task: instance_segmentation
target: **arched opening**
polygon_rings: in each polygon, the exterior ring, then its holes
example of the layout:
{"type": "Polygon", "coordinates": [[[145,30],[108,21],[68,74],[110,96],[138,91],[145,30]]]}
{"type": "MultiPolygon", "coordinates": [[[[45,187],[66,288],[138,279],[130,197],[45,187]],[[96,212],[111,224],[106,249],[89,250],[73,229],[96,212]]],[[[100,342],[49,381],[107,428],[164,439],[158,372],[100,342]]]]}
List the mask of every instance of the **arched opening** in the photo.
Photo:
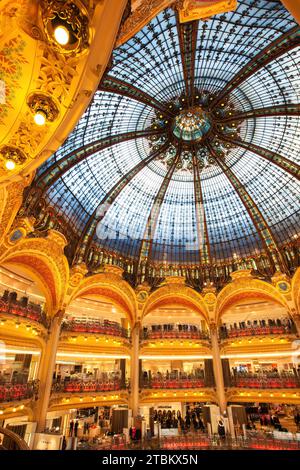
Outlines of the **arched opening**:
{"type": "Polygon", "coordinates": [[[130,326],[127,310],[124,306],[124,302],[119,301],[116,297],[112,298],[108,292],[94,286],[82,292],[72,300],[66,310],[62,325],[62,330],[60,344],[58,350],[54,375],[53,392],[58,393],[79,394],[106,392],[114,392],[119,393],[127,388],[129,376],[129,361],[130,355],[129,348],[130,326]]]}
{"type": "Polygon", "coordinates": [[[220,322],[219,334],[221,341],[221,355],[223,366],[224,382],[226,387],[262,389],[283,388],[292,389],[299,387],[299,375],[300,369],[297,370],[298,357],[293,355],[293,342],[296,338],[296,327],[286,307],[279,301],[270,295],[254,292],[245,292],[244,297],[233,296],[224,304],[219,318],[220,322]]]}
{"type": "MultiPolygon", "coordinates": [[[[146,392],[160,390],[161,401],[160,406],[167,405],[168,399],[162,399],[171,391],[177,399],[173,397],[173,409],[178,410],[189,406],[189,398],[183,398],[194,395],[203,396],[203,390],[214,385],[211,353],[209,343],[209,333],[207,319],[207,313],[202,297],[184,286],[171,285],[161,289],[150,295],[145,307],[141,325],[141,335],[142,341],[140,361],[140,386],[146,392]],[[178,390],[185,389],[186,393],[181,396],[178,390]]],[[[145,404],[142,411],[147,415],[150,405],[145,404]]]]}
{"type": "Polygon", "coordinates": [[[18,401],[16,411],[24,415],[26,411],[25,404],[36,396],[38,389],[39,365],[44,343],[43,336],[45,335],[48,324],[48,318],[45,311],[46,297],[42,286],[32,272],[25,267],[9,263],[3,263],[0,268],[0,335],[1,339],[0,346],[0,408],[18,401]]]}

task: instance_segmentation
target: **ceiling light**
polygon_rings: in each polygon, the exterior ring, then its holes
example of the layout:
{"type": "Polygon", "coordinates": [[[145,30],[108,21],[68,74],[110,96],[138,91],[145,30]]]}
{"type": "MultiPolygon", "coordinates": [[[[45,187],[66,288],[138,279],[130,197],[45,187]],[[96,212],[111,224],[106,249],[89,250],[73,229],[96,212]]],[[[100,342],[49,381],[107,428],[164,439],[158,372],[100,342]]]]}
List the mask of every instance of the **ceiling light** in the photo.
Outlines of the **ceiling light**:
{"type": "Polygon", "coordinates": [[[5,164],[6,169],[11,171],[14,170],[16,165],[14,161],[12,160],[7,160],[5,164]]]}
{"type": "Polygon", "coordinates": [[[34,116],[34,120],[37,125],[41,126],[45,125],[47,117],[45,112],[41,110],[37,110],[37,111],[34,116]]]}
{"type": "Polygon", "coordinates": [[[70,35],[68,30],[65,26],[61,25],[60,25],[56,27],[54,31],[54,37],[57,43],[64,46],[64,45],[68,44],[68,43],[70,39],[70,35]]]}

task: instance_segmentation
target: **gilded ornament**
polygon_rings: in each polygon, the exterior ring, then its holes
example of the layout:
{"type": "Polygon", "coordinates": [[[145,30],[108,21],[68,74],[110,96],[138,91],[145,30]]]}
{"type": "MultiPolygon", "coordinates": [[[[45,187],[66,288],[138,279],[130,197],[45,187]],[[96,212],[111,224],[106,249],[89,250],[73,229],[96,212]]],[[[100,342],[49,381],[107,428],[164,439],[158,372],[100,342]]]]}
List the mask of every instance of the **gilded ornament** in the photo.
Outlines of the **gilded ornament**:
{"type": "Polygon", "coordinates": [[[139,293],[138,291],[137,298],[138,302],[143,303],[141,304],[145,303],[148,297],[148,292],[146,291],[140,291],[139,293]]]}
{"type": "Polygon", "coordinates": [[[5,145],[0,148],[0,158],[4,161],[11,160],[17,165],[21,165],[25,163],[27,159],[27,158],[23,151],[16,147],[11,145],[5,145]]]}
{"type": "Polygon", "coordinates": [[[208,305],[212,305],[215,304],[217,299],[215,294],[213,293],[208,293],[204,295],[204,300],[208,305]]]}
{"type": "Polygon", "coordinates": [[[85,8],[79,0],[75,1],[51,0],[42,0],[41,5],[42,15],[42,19],[47,39],[52,46],[61,53],[66,54],[78,54],[85,50],[89,47],[89,19],[88,14],[85,8]],[[66,43],[60,44],[55,38],[55,29],[58,27],[64,27],[70,37],[66,43]]]}
{"type": "Polygon", "coordinates": [[[236,0],[185,0],[182,2],[180,2],[179,9],[179,17],[181,23],[187,22],[195,20],[205,20],[215,15],[224,13],[236,10],[238,5],[236,0]]]}
{"type": "Polygon", "coordinates": [[[34,115],[38,112],[42,112],[45,114],[47,122],[52,122],[58,117],[59,111],[58,107],[54,101],[51,97],[45,94],[41,93],[33,93],[28,96],[27,100],[27,104],[34,115]]]}
{"type": "Polygon", "coordinates": [[[290,283],[281,280],[276,283],[276,287],[278,291],[284,294],[290,293],[291,287],[290,283]]]}
{"type": "Polygon", "coordinates": [[[77,287],[80,283],[81,281],[84,277],[87,272],[87,268],[86,268],[85,264],[81,264],[83,265],[77,265],[73,267],[72,268],[70,272],[70,277],[69,284],[73,287],[77,287]]]}

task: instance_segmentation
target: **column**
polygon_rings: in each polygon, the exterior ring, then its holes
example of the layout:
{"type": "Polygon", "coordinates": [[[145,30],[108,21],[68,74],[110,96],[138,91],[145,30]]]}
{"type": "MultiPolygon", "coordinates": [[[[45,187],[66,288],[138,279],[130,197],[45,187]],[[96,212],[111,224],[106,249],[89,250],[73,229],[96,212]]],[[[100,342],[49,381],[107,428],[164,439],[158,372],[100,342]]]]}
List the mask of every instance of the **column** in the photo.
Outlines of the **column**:
{"type": "Polygon", "coordinates": [[[220,355],[219,343],[218,338],[217,327],[215,323],[210,323],[210,331],[212,348],[213,362],[213,366],[217,393],[220,410],[222,414],[227,408],[227,404],[224,386],[224,382],[222,366],[220,355]]]}
{"type": "Polygon", "coordinates": [[[52,385],[53,375],[55,368],[56,358],[56,354],[58,347],[60,333],[61,323],[65,312],[60,309],[52,319],[48,338],[45,349],[43,353],[39,369],[39,397],[35,407],[34,419],[37,423],[37,432],[43,432],[46,424],[46,419],[50,398],[52,385]]]}
{"type": "Polygon", "coordinates": [[[140,322],[136,322],[132,330],[132,340],[131,363],[130,367],[131,373],[131,405],[133,416],[134,417],[138,416],[139,412],[139,350],[140,330],[140,326],[141,328],[140,322]]]}
{"type": "Polygon", "coordinates": [[[292,318],[295,324],[298,336],[300,336],[300,314],[294,314],[293,313],[292,318]]]}

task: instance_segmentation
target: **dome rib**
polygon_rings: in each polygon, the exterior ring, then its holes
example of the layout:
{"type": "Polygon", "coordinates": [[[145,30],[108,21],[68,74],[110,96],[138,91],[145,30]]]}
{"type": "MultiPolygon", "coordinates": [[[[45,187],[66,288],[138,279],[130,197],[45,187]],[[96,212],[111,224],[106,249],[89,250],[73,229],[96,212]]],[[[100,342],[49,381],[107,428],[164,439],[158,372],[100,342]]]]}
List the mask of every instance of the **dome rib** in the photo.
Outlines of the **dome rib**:
{"type": "Polygon", "coordinates": [[[200,174],[199,162],[195,154],[195,149],[193,152],[193,161],[194,183],[194,188],[195,206],[196,212],[197,228],[199,247],[199,257],[201,264],[211,264],[211,258],[210,247],[206,217],[204,202],[203,198],[201,181],[200,174]]]}
{"type": "Polygon", "coordinates": [[[169,108],[164,106],[164,104],[160,102],[152,96],[129,83],[109,75],[105,75],[98,88],[99,91],[109,92],[129,97],[130,98],[152,107],[158,111],[170,116],[174,115],[169,108]]]}
{"type": "Polygon", "coordinates": [[[230,138],[223,135],[219,135],[219,138],[224,141],[233,144],[246,150],[249,150],[282,169],[290,174],[298,180],[300,180],[300,165],[276,153],[264,148],[252,143],[247,142],[237,139],[230,138]]]}
{"type": "Polygon", "coordinates": [[[154,135],[164,134],[162,130],[158,130],[146,129],[146,130],[130,132],[119,135],[106,137],[98,141],[96,141],[76,149],[68,154],[58,161],[57,161],[47,168],[44,172],[40,174],[36,182],[37,186],[43,189],[43,193],[61,177],[73,167],[90,156],[107,148],[125,141],[148,137],[154,135]]]}
{"type": "Polygon", "coordinates": [[[280,250],[270,228],[257,205],[245,187],[228,165],[217,156],[215,151],[209,143],[210,151],[216,162],[222,169],[224,173],[239,196],[247,211],[270,257],[270,262],[275,264],[276,270],[286,272],[287,268],[284,260],[280,252],[280,250]]]}
{"type": "Polygon", "coordinates": [[[225,116],[221,119],[216,116],[216,121],[225,122],[243,121],[243,120],[256,118],[260,117],[289,116],[300,116],[300,106],[299,102],[294,104],[287,104],[262,108],[257,108],[250,111],[238,112],[233,114],[229,116],[225,116]]]}
{"type": "Polygon", "coordinates": [[[242,83],[259,70],[266,67],[268,64],[285,53],[300,45],[300,26],[294,27],[284,34],[277,38],[272,43],[267,45],[264,49],[254,56],[252,60],[245,65],[227,84],[211,103],[211,108],[215,107],[238,87],[242,83]]]}
{"type": "Polygon", "coordinates": [[[150,262],[151,258],[153,242],[155,235],[156,228],[161,207],[167,190],[173,174],[180,159],[181,150],[181,146],[179,143],[175,157],[173,159],[158,191],[155,198],[145,226],[144,235],[141,244],[138,260],[138,265],[143,262],[150,262]]]}
{"type": "Polygon", "coordinates": [[[102,221],[105,216],[108,209],[108,206],[112,204],[127,184],[144,168],[149,165],[149,163],[157,158],[161,152],[164,152],[169,145],[167,141],[162,147],[152,153],[145,159],[140,162],[134,167],[113,186],[110,191],[106,194],[90,217],[83,232],[78,244],[77,251],[74,262],[74,264],[83,262],[84,260],[88,263],[89,249],[94,238],[98,223],[102,221]]]}
{"type": "Polygon", "coordinates": [[[179,40],[181,60],[182,64],[184,80],[185,84],[185,93],[187,97],[188,103],[190,107],[194,106],[194,101],[195,89],[194,85],[195,77],[195,63],[196,49],[198,29],[199,21],[196,20],[192,22],[186,23],[180,23],[179,18],[179,14],[180,13],[176,12],[176,23],[179,40]]]}

